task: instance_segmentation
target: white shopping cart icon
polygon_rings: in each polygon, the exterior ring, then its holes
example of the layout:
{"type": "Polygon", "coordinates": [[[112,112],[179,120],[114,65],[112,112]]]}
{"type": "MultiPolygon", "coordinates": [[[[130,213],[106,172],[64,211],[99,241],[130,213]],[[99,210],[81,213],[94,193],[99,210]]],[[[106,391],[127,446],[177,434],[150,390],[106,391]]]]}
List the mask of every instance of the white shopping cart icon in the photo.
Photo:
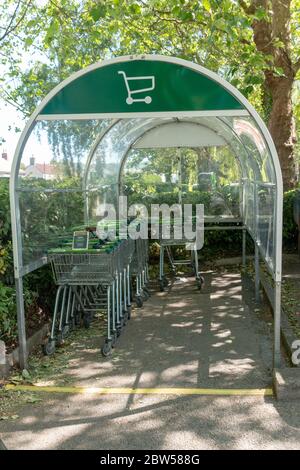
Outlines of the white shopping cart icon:
{"type": "Polygon", "coordinates": [[[128,95],[126,99],[126,104],[130,105],[135,102],[144,102],[149,105],[152,101],[152,99],[149,95],[143,98],[133,98],[132,95],[141,93],[145,93],[154,90],[155,86],[155,77],[153,76],[144,76],[132,77],[128,77],[124,71],[118,71],[118,74],[122,74],[123,76],[128,95]],[[138,80],[149,81],[151,82],[151,86],[147,87],[148,88],[143,88],[132,90],[130,87],[130,83],[131,83],[138,80]]]}

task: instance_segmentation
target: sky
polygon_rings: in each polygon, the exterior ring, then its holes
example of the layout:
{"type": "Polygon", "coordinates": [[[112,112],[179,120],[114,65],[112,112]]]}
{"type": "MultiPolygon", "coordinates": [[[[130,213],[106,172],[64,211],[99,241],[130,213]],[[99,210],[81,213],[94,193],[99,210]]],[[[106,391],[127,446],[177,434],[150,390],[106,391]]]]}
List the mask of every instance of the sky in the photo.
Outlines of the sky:
{"type": "MultiPolygon", "coordinates": [[[[26,124],[26,120],[22,119],[21,114],[17,112],[16,107],[6,104],[0,97],[0,157],[3,151],[7,151],[9,163],[11,163],[13,158],[16,146],[21,133],[19,132],[15,132],[15,127],[19,128],[22,131],[26,124]],[[2,138],[4,138],[6,142],[1,144],[2,138]],[[11,125],[11,130],[8,129],[11,125]]],[[[22,52],[22,65],[25,70],[32,62],[32,55],[24,50],[22,52]]],[[[37,54],[35,50],[34,58],[36,61],[37,57],[40,60],[45,61],[46,56],[37,54]]],[[[36,0],[36,5],[43,7],[47,1],[47,0],[36,0]]],[[[0,76],[4,76],[6,71],[4,66],[0,64],[0,76]]]]}
{"type": "MultiPolygon", "coordinates": [[[[15,132],[15,127],[18,127],[22,131],[27,123],[27,119],[23,119],[19,112],[11,105],[7,105],[2,101],[0,99],[0,137],[5,139],[4,143],[0,144],[0,158],[3,152],[7,152],[9,165],[11,165],[21,132],[15,132]],[[10,125],[12,129],[8,129],[10,125]]],[[[35,157],[35,163],[50,163],[54,155],[53,154],[48,142],[46,131],[39,133],[39,136],[33,132],[31,133],[24,150],[22,158],[22,162],[25,166],[29,165],[30,159],[31,157],[35,157]]]]}
{"type": "MultiPolygon", "coordinates": [[[[3,152],[7,152],[9,164],[11,164],[18,141],[21,135],[21,132],[15,132],[15,128],[19,128],[22,132],[28,119],[24,119],[20,112],[17,111],[15,107],[6,103],[0,97],[0,157],[3,152]],[[4,143],[2,143],[2,139],[6,139],[4,143]]],[[[41,152],[41,144],[36,141],[36,144],[32,142],[31,138],[31,148],[30,155],[27,150],[24,163],[29,165],[29,159],[33,154],[38,156],[41,152]]],[[[22,66],[24,70],[29,66],[32,65],[32,55],[23,50],[22,59],[22,66]]],[[[52,156],[47,150],[47,143],[44,138],[44,143],[46,148],[43,157],[39,162],[42,163],[48,163],[52,156]]],[[[34,59],[36,60],[45,61],[45,56],[34,53],[34,59]]],[[[0,64],[0,76],[4,76],[6,71],[4,66],[0,64]]],[[[45,0],[41,0],[41,5],[45,0]]]]}
{"type": "Polygon", "coordinates": [[[0,143],[0,154],[5,151],[7,152],[9,162],[11,163],[18,140],[20,136],[20,132],[17,133],[14,131],[15,127],[20,127],[18,128],[23,129],[26,123],[17,112],[13,106],[9,105],[6,106],[4,102],[0,100],[0,137],[5,139],[5,142],[1,145],[0,143]],[[9,130],[9,126],[11,126],[11,130],[9,130]]]}

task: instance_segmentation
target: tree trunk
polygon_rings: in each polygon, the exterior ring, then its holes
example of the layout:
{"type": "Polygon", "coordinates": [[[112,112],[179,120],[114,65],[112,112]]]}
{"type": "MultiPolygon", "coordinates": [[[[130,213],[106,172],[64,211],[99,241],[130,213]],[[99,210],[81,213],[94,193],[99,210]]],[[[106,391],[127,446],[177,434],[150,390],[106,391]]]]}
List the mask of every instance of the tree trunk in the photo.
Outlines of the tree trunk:
{"type": "Polygon", "coordinates": [[[292,97],[293,79],[281,78],[276,80],[277,81],[276,86],[271,87],[272,101],[272,107],[269,120],[269,129],[275,143],[279,158],[283,177],[283,184],[285,190],[293,188],[296,183],[296,169],[294,152],[294,148],[296,141],[296,135],[293,114],[292,97]]]}
{"type": "Polygon", "coordinates": [[[295,78],[295,67],[292,62],[291,57],[291,30],[290,26],[291,18],[291,0],[253,0],[248,7],[243,0],[239,0],[247,14],[253,15],[257,10],[261,9],[266,12],[268,16],[260,19],[254,18],[252,24],[254,36],[254,41],[258,51],[266,56],[266,69],[264,70],[265,80],[264,86],[265,91],[269,91],[271,98],[271,106],[269,120],[269,129],[277,149],[282,171],[284,188],[286,190],[294,187],[297,181],[294,149],[296,141],[296,134],[293,114],[292,97],[292,91],[295,78]]]}

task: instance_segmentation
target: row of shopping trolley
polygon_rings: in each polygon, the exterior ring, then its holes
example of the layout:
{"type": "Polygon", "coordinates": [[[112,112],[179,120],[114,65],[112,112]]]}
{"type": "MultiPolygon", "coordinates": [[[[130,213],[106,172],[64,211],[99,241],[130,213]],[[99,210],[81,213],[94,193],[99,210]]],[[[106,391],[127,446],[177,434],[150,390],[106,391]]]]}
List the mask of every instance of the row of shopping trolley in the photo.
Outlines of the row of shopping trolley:
{"type": "Polygon", "coordinates": [[[94,234],[88,245],[88,249],[74,249],[70,241],[66,246],[50,250],[48,254],[52,267],[54,279],[58,287],[56,295],[53,317],[49,339],[42,349],[47,356],[54,353],[57,346],[61,344],[73,328],[82,324],[88,328],[96,312],[104,311],[106,319],[106,336],[101,351],[104,357],[110,355],[113,347],[130,317],[131,313],[131,304],[134,299],[138,307],[142,307],[144,302],[150,295],[147,286],[149,280],[148,257],[148,240],[138,239],[115,239],[111,241],[100,241],[94,234]]]}

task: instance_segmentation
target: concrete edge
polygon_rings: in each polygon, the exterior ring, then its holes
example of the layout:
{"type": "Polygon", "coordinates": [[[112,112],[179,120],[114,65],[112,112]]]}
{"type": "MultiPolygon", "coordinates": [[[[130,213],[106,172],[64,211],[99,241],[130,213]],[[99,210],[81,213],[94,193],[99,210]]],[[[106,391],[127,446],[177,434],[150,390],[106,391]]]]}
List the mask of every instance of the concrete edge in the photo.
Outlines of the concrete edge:
{"type": "Polygon", "coordinates": [[[292,367],[289,368],[274,369],[273,374],[273,386],[275,395],[277,399],[283,401],[300,400],[300,368],[292,367]]]}
{"type": "MultiPolygon", "coordinates": [[[[40,345],[48,334],[50,324],[46,323],[37,331],[33,335],[27,339],[27,349],[29,355],[36,347],[40,345]]],[[[19,365],[19,346],[10,353],[6,355],[6,363],[1,365],[0,366],[0,378],[2,377],[4,378],[8,376],[12,367],[19,365]]]]}
{"type": "MultiPolygon", "coordinates": [[[[282,342],[290,360],[294,350],[292,347],[293,342],[298,339],[293,330],[291,326],[287,315],[283,307],[281,307],[281,334],[282,342]]],[[[271,306],[272,315],[273,314],[274,306],[274,301],[272,293],[272,288],[264,272],[260,269],[260,279],[263,290],[271,306]]],[[[294,369],[295,368],[299,367],[294,365],[294,369]]]]}

